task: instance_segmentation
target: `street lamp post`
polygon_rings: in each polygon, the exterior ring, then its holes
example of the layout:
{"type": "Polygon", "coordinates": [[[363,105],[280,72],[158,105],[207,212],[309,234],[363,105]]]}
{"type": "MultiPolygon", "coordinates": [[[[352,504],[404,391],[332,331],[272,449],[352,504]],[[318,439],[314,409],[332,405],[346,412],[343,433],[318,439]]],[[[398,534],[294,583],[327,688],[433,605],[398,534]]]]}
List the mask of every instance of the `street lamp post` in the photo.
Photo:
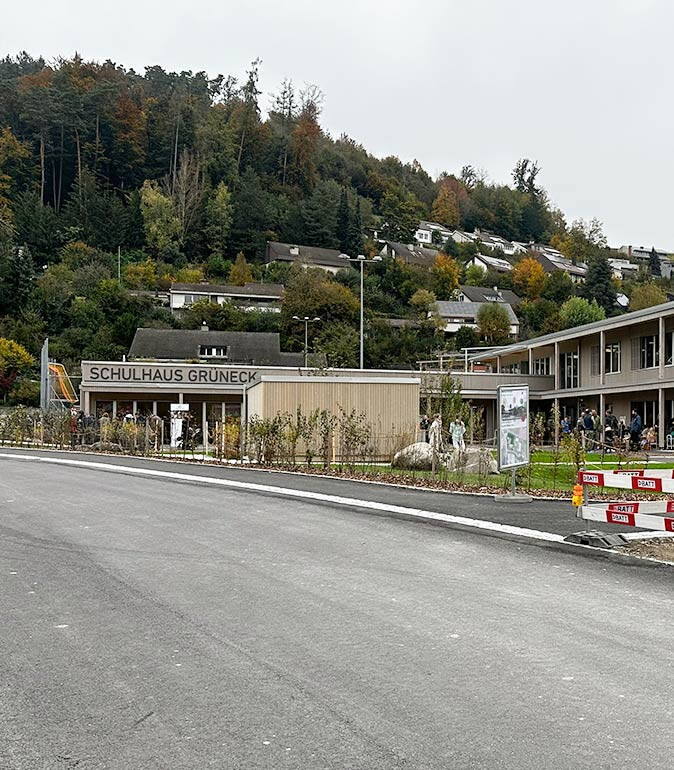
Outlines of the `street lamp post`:
{"type": "Polygon", "coordinates": [[[346,254],[340,254],[340,258],[344,259],[352,263],[359,263],[360,267],[360,366],[360,370],[364,369],[364,303],[363,299],[364,281],[364,264],[369,263],[382,262],[382,257],[377,255],[371,259],[367,259],[364,255],[360,255],[353,257],[346,254]]]}
{"type": "Polygon", "coordinates": [[[308,326],[310,323],[319,322],[321,319],[318,317],[311,318],[307,317],[292,316],[293,320],[299,321],[304,323],[304,368],[307,368],[308,348],[308,326]]]}

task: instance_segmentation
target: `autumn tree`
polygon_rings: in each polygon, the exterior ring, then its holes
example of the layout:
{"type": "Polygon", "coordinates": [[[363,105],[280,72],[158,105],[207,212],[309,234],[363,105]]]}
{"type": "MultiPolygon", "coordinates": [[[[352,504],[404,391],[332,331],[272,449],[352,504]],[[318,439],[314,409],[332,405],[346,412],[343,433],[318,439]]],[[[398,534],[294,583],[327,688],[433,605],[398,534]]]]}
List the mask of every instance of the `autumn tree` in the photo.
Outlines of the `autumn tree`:
{"type": "Polygon", "coordinates": [[[228,283],[238,286],[242,286],[252,281],[253,278],[251,270],[243,253],[239,252],[236,257],[236,259],[230,270],[228,278],[228,283]]]}
{"type": "Polygon", "coordinates": [[[4,398],[18,376],[28,371],[34,365],[34,360],[25,348],[13,340],[4,338],[0,338],[0,393],[4,398]]]}
{"type": "Polygon", "coordinates": [[[412,296],[410,299],[410,304],[416,314],[424,317],[435,308],[436,302],[436,295],[432,292],[425,289],[418,289],[412,296]]]}
{"type": "Polygon", "coordinates": [[[431,211],[431,217],[434,221],[444,225],[450,228],[454,228],[458,227],[460,219],[459,208],[456,193],[446,185],[441,183],[438,194],[433,203],[431,211]]]}
{"type": "Polygon", "coordinates": [[[512,273],[513,280],[516,290],[527,298],[532,299],[539,297],[545,285],[546,279],[546,274],[541,264],[534,257],[525,257],[514,265],[512,273]]]}
{"type": "Polygon", "coordinates": [[[630,298],[630,310],[634,311],[651,307],[667,302],[667,295],[660,287],[653,283],[637,284],[632,291],[630,298]]]}
{"type": "Polygon", "coordinates": [[[451,257],[441,252],[436,255],[432,271],[432,286],[436,296],[440,299],[447,300],[451,298],[459,285],[460,269],[458,263],[451,257]]]}
{"type": "Polygon", "coordinates": [[[146,238],[149,247],[158,255],[164,257],[171,257],[177,249],[181,230],[181,224],[175,213],[170,196],[164,193],[156,181],[146,180],[140,190],[140,203],[146,238]]]}

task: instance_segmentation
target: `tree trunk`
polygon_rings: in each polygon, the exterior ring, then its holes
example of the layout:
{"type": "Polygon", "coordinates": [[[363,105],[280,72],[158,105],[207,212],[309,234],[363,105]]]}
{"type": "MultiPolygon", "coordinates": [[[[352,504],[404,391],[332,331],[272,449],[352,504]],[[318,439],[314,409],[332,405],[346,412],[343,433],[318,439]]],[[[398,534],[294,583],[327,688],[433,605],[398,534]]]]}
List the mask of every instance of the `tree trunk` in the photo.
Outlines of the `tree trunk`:
{"type": "Polygon", "coordinates": [[[78,196],[81,201],[81,179],[82,173],[81,154],[80,139],[79,130],[75,128],[76,145],[77,155],[78,177],[78,196]]]}
{"type": "Polygon", "coordinates": [[[41,204],[44,205],[45,185],[45,146],[44,135],[40,133],[40,154],[41,176],[41,193],[40,191],[41,204]]]}
{"type": "Polygon", "coordinates": [[[242,130],[239,149],[237,161],[237,176],[240,172],[240,167],[242,155],[244,144],[244,140],[246,132],[245,125],[242,130]]]}
{"type": "Polygon", "coordinates": [[[63,166],[64,144],[64,125],[62,122],[61,129],[60,154],[59,175],[58,192],[55,204],[57,213],[60,210],[61,199],[62,191],[62,182],[63,166]]]}
{"type": "Polygon", "coordinates": [[[178,154],[179,123],[179,115],[176,121],[176,126],[174,148],[173,158],[172,181],[172,187],[171,192],[174,193],[175,189],[177,172],[178,154]]]}
{"type": "Polygon", "coordinates": [[[96,115],[96,121],[95,144],[95,152],[93,168],[95,175],[97,170],[97,165],[99,153],[100,131],[100,117],[98,113],[96,115]]]}

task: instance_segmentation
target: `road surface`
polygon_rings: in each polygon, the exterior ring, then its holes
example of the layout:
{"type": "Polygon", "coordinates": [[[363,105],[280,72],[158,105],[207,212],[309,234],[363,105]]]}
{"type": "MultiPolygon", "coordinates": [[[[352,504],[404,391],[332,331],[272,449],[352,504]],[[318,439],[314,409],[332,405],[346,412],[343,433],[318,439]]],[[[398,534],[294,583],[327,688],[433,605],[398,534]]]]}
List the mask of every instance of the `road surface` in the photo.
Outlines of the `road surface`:
{"type": "Polygon", "coordinates": [[[239,769],[320,768],[663,768],[672,765],[674,693],[674,593],[670,570],[628,567],[486,537],[271,496],[88,470],[0,459],[0,768],[235,768],[239,769]]]}

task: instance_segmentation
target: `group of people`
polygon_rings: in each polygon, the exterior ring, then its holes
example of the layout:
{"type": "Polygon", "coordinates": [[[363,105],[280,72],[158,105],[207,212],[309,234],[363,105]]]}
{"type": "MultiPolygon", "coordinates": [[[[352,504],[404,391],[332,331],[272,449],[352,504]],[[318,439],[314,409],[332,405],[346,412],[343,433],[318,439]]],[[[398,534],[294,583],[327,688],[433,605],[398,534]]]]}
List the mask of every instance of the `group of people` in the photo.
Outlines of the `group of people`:
{"type": "MultiPolygon", "coordinates": [[[[444,439],[442,418],[440,414],[433,415],[432,420],[426,413],[420,418],[419,426],[423,441],[430,444],[432,448],[439,452],[443,450],[445,444],[444,439]]],[[[461,418],[457,416],[450,424],[448,432],[452,447],[456,450],[461,451],[465,451],[465,438],[466,428],[465,424],[461,418]]]]}
{"type": "Polygon", "coordinates": [[[603,421],[595,410],[586,408],[580,414],[574,426],[570,418],[565,416],[561,422],[561,429],[562,435],[572,433],[574,429],[579,433],[586,449],[599,449],[603,446],[604,450],[609,452],[621,449],[634,451],[641,450],[647,451],[657,448],[658,434],[657,426],[646,427],[636,410],[632,410],[629,424],[627,424],[624,417],[617,418],[610,407],[606,409],[603,421]]]}

